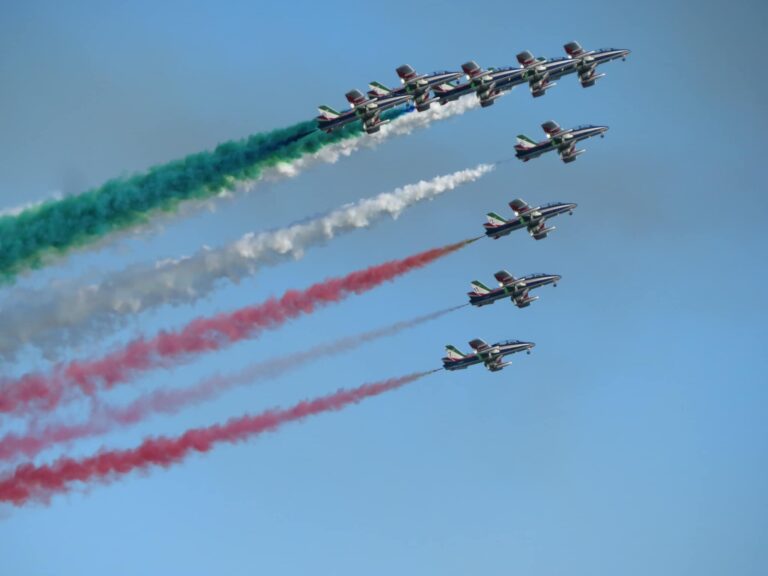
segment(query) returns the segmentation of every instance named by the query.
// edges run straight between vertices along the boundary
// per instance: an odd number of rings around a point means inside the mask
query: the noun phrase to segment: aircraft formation
[[[307,122],[218,147],[213,151],[192,156],[190,161],[170,163],[124,181],[111,182],[92,193],[48,203],[44,209],[24,213],[26,218],[5,217],[7,245],[14,250],[0,250],[0,281],[34,267],[51,246],[63,251],[81,244],[83,238],[58,225],[74,212],[82,214],[83,229],[121,230],[163,206],[218,189],[223,182],[249,181],[262,170],[293,161],[322,146],[333,146],[348,137],[365,138],[359,132],[375,133],[401,109],[402,122],[425,119],[416,115],[461,98],[487,108],[514,86],[527,84],[534,99],[543,96],[563,76],[574,74],[583,87],[591,87],[603,74],[597,71],[599,64],[626,57],[630,51],[613,49],[585,51],[577,42],[565,44],[566,56],[553,59],[538,58],[526,50],[517,55],[518,66],[484,69],[473,61],[466,62],[460,70],[420,74],[406,64],[396,69],[402,85],[395,89],[373,81],[367,94],[353,89],[346,94],[351,107],[343,114],[323,105],[315,127],[308,131]],[[214,387],[206,380],[177,396],[164,392],[141,394],[125,410],[95,414],[73,428],[55,421],[57,408],[79,396],[93,397],[146,371],[179,364],[197,356],[277,328],[294,319],[369,290],[429,264],[485,237],[496,240],[523,229],[536,241],[546,239],[555,229],[548,220],[576,209],[576,203],[529,204],[518,197],[509,203],[512,215],[488,212],[483,234],[315,283],[304,290],[291,290],[258,304],[194,319],[177,330],[162,331],[152,338],[139,337],[99,356],[72,361],[47,372],[28,372],[17,378],[0,376],[0,413],[26,418],[54,416],[50,427],[0,435],[0,461],[32,456],[51,446],[104,433],[105,428],[124,426],[121,413],[136,415],[132,423],[158,413],[212,398],[233,384],[252,380],[239,375]],[[58,339],[48,330],[54,323],[66,332],[65,347],[79,334],[95,336],[104,326],[118,328],[127,293],[131,293],[131,315],[161,304],[191,302],[207,292],[223,277],[233,281],[251,274],[263,264],[300,254],[305,247],[358,227],[363,213],[366,221],[389,214],[394,217],[393,204],[404,207],[480,177],[492,169],[494,164],[483,164],[340,207],[331,214],[272,232],[246,234],[234,244],[215,250],[207,248],[173,263],[163,262],[160,276],[157,265],[124,269],[94,285],[53,286],[57,296],[41,300],[20,292],[19,306],[33,300],[32,312],[41,322],[30,322],[30,313],[19,313],[25,338],[42,349]],[[238,441],[312,415],[339,408],[402,386],[439,370],[454,371],[481,364],[494,373],[510,365],[509,356],[534,349],[534,342],[511,339],[491,343],[478,338],[469,340],[470,354],[448,344],[441,368],[375,382],[302,402],[287,410],[269,410],[259,415],[247,414],[226,423],[192,429],[177,437],[147,438],[137,449],[101,450],[96,456],[80,458],[62,457],[52,464],[21,464],[15,471],[0,475],[0,503],[46,502],[51,493],[69,491],[73,485],[108,479],[151,466],[166,465],[213,443]],[[538,300],[538,288],[559,283],[561,275],[549,273],[516,277],[506,270],[496,271],[497,288],[473,279],[466,306],[482,308],[504,299],[523,310]],[[565,164],[573,162],[583,151],[576,147],[585,139],[606,134],[607,126],[583,126],[566,129],[552,120],[543,123],[544,137],[540,142],[519,134],[514,155],[524,163],[554,150]],[[410,327],[453,311],[455,306],[352,338],[266,361],[261,367],[274,371]],[[0,352],[24,347],[15,330],[5,330],[10,337],[0,341]],[[446,117],[467,106],[448,106]],[[122,199],[129,192],[133,199],[127,210]],[[361,125],[329,135],[355,121]],[[84,236],[94,242],[107,232]]]
[[[474,94],[484,109],[492,105],[496,100],[516,86],[527,84],[533,98],[544,96],[560,78],[572,74],[576,75],[582,87],[589,88],[606,75],[597,71],[599,65],[618,59],[625,60],[630,50],[612,48],[585,50],[577,41],[564,44],[565,56],[551,59],[537,57],[528,50],[517,53],[518,66],[483,69],[476,61],[468,61],[461,66],[461,71],[442,71],[419,75],[410,65],[402,65],[395,70],[402,84],[395,90],[375,81],[370,83],[367,95],[355,89],[345,94],[351,108],[343,113],[326,106],[320,106],[316,124],[320,130],[331,132],[354,121],[360,121],[366,133],[373,134],[389,121],[382,118],[381,113],[404,104],[420,112],[428,111],[434,102],[443,105],[467,95]],[[524,163],[554,150],[565,164],[575,161],[586,150],[577,148],[577,143],[595,136],[603,138],[608,126],[588,125],[565,129],[550,119],[541,125],[546,137],[539,142],[521,133],[517,137],[514,155]],[[508,203],[514,214],[513,218],[507,219],[494,212],[488,213],[484,236],[495,240],[524,228],[534,240],[542,240],[556,228],[547,224],[548,219],[565,213],[572,214],[577,204],[555,202],[533,208],[520,198]],[[507,298],[519,308],[526,308],[539,297],[530,295],[530,291],[549,284],[556,286],[561,277],[555,274],[533,274],[519,278],[502,269],[494,275],[500,287],[491,289],[475,279],[471,282],[472,292],[468,293],[470,304],[478,308]],[[522,350],[529,354],[535,343],[516,340],[501,341],[490,345],[477,337],[469,342],[473,353],[463,353],[452,345],[447,345],[442,368],[453,372],[480,363],[494,373],[511,364],[503,359]]]
[[[625,60],[630,50],[609,48],[585,51],[578,42],[568,42],[564,47],[567,56],[551,59],[536,57],[527,50],[517,54],[518,66],[484,69],[474,61],[468,61],[461,66],[462,71],[440,71],[429,74],[418,74],[410,65],[403,65],[395,69],[402,85],[394,90],[376,81],[370,83],[367,95],[354,88],[345,94],[351,109],[341,113],[326,105],[318,107],[320,114],[316,119],[319,130],[331,132],[355,121],[361,121],[367,134],[376,133],[388,121],[381,118],[383,112],[400,105],[407,104],[414,107],[417,112],[426,112],[434,102],[444,105],[465,95],[474,93],[483,108],[491,106],[504,93],[519,85],[528,84],[531,94],[534,98],[544,96],[548,90],[556,85],[556,80],[570,74],[576,74],[582,87],[587,88],[606,75],[596,71],[599,65],[618,59]],[[579,154],[563,156],[560,150],[564,143],[576,141],[603,133],[608,127],[582,127],[572,130],[563,130],[553,122],[544,127],[548,139],[557,138],[549,147],[528,152],[523,158],[535,157],[550,149],[558,149],[565,162]],[[522,145],[528,150],[534,141],[524,137]],[[462,75],[466,77],[466,82],[461,82]]]

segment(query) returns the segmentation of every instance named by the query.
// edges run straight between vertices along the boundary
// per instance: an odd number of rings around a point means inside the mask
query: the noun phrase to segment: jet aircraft
[[[491,304],[500,299],[509,298],[519,308],[526,307],[539,298],[536,296],[530,296],[528,291],[550,284],[556,287],[562,276],[546,274],[533,274],[516,279],[504,269],[495,273],[495,277],[499,283],[499,288],[492,289],[476,280],[471,282],[473,291],[468,293],[470,304],[480,307]]]
[[[431,103],[435,101],[437,97],[430,97],[431,90],[436,86],[449,83],[460,78],[463,74],[459,72],[442,71],[430,74],[420,75],[409,65],[402,65],[395,70],[398,75],[402,84],[399,88],[391,89],[375,81],[370,83],[368,93],[369,97],[376,99],[406,95],[412,98],[416,111],[423,112],[430,108]]]
[[[562,76],[570,71],[574,68],[574,63],[568,58],[557,58],[555,59],[537,58],[528,50],[519,53],[516,57],[520,65],[521,75],[519,83],[528,82],[532,97],[539,97],[544,95],[548,89],[553,87],[557,84],[552,81]]]
[[[317,119],[319,129],[329,133],[343,126],[359,119],[362,123],[366,133],[371,134],[379,131],[380,126],[388,122],[380,117],[382,112],[408,101],[410,96],[402,95],[378,98],[367,97],[357,90],[351,90],[345,95],[352,108],[342,113],[327,106],[319,106],[320,114]]]
[[[595,136],[604,137],[604,133],[608,130],[607,126],[586,125],[570,129],[563,129],[555,122],[550,120],[541,125],[547,136],[547,140],[536,142],[528,136],[521,134],[517,136],[517,143],[515,147],[517,158],[525,162],[538,157],[549,151],[556,150],[565,164],[575,161],[578,156],[586,151],[582,149],[576,149],[577,142]]]
[[[578,42],[573,41],[565,44],[564,48],[568,56],[568,59],[575,63],[575,69],[578,75],[581,85],[585,88],[593,86],[598,79],[604,77],[606,74],[596,74],[596,67],[601,64],[617,59],[626,60],[626,57],[630,54],[630,50],[609,48],[588,51],[584,50]]]
[[[446,356],[442,358],[444,368],[449,371],[464,369],[473,365],[483,363],[487,369],[493,372],[499,371],[510,364],[510,362],[504,362],[503,358],[508,355],[524,351],[530,355],[530,349],[534,347],[534,343],[516,340],[504,341],[489,345],[481,339],[474,339],[468,343],[475,351],[471,354],[464,354],[452,345],[446,345]]]
[[[482,107],[490,107],[501,94],[502,88],[509,89],[514,78],[519,78],[521,73],[520,69],[515,67],[495,68],[483,69],[475,61],[469,61],[462,65],[462,69],[469,81],[463,84],[443,83],[433,88],[435,95],[443,105],[471,92],[475,92],[480,101]]]
[[[521,228],[527,228],[531,236],[537,240],[546,238],[548,233],[555,230],[554,226],[546,227],[546,219],[567,212],[571,215],[577,204],[573,203],[550,203],[534,209],[521,199],[515,199],[508,204],[515,213],[515,218],[508,220],[493,212],[487,214],[488,222],[484,224],[486,237],[497,239]]]

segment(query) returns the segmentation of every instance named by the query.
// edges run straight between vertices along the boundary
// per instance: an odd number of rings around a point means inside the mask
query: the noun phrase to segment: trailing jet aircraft
[[[528,291],[550,284],[556,287],[562,276],[545,274],[533,274],[516,279],[505,270],[501,270],[494,275],[499,283],[499,288],[492,289],[476,280],[471,282],[473,291],[468,293],[470,304],[480,307],[491,304],[500,299],[509,298],[519,308],[526,307],[539,298],[536,296],[530,296]]]
[[[366,133],[371,134],[379,131],[381,125],[385,124],[389,120],[381,120],[380,116],[382,112],[408,101],[411,96],[405,95],[377,98],[368,98],[357,90],[351,90],[345,95],[351,106],[351,110],[341,113],[327,106],[319,106],[320,114],[317,118],[318,128],[328,133],[356,120],[361,120]]]
[[[578,42],[573,41],[565,44],[564,49],[568,55],[568,59],[575,63],[580,83],[584,88],[593,86],[598,79],[605,76],[605,74],[596,74],[596,67],[601,64],[618,59],[626,60],[626,57],[630,54],[630,50],[608,48],[589,51],[585,51]]]
[[[597,126],[589,125],[568,129],[563,129],[555,122],[550,120],[541,125],[547,136],[547,139],[538,143],[526,135],[521,134],[517,136],[516,157],[526,162],[531,159],[536,158],[548,151],[556,150],[565,164],[575,161],[578,156],[586,151],[582,149],[576,149],[576,142],[595,136],[604,137],[604,133],[608,130],[608,126]]]
[[[463,84],[443,83],[433,88],[435,95],[443,105],[471,92],[475,92],[480,101],[482,107],[489,107],[501,94],[501,87],[511,88],[513,79],[521,76],[521,69],[513,67],[483,69],[475,61],[469,61],[462,65],[462,69],[469,81]]]
[[[537,58],[529,51],[524,51],[519,53],[516,57],[521,67],[521,81],[516,83],[528,82],[533,97],[539,97],[544,95],[548,89],[557,85],[552,80],[556,79],[574,69],[574,62],[568,58],[558,58],[549,60],[545,58]]]
[[[524,351],[530,355],[530,349],[534,347],[534,343],[518,341],[504,341],[490,345],[480,339],[474,339],[468,343],[474,350],[474,354],[464,354],[452,345],[446,345],[446,356],[442,358],[444,369],[452,371],[466,368],[473,365],[482,363],[492,372],[500,371],[511,363],[504,362],[503,358],[508,355]]]
[[[402,65],[395,70],[398,75],[402,84],[399,88],[391,89],[375,81],[370,83],[368,93],[369,97],[377,99],[405,95],[412,98],[417,111],[422,112],[430,108],[431,103],[435,101],[437,97],[430,97],[431,90],[436,86],[449,83],[460,78],[463,73],[446,71],[422,75],[417,74],[415,70],[409,65]]]
[[[555,227],[546,227],[546,219],[567,212],[571,215],[577,204],[573,203],[553,203],[532,209],[523,199],[516,199],[508,203],[517,217],[511,220],[507,220],[493,212],[487,214],[488,222],[484,224],[486,236],[496,239],[506,235],[515,230],[527,228],[531,236],[537,240],[545,238],[549,232],[554,231]]]

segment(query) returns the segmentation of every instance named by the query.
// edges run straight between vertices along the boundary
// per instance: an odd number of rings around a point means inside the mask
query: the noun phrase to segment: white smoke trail
[[[476,167],[412,184],[343,206],[324,216],[273,231],[247,234],[230,245],[215,249],[205,247],[191,256],[147,265],[137,264],[109,275],[99,283],[84,287],[76,281],[61,282],[38,290],[17,290],[0,304],[0,356],[12,360],[25,344],[35,345],[48,357],[54,356],[58,349],[105,333],[123,324],[127,316],[163,305],[177,305],[192,302],[212,292],[223,279],[236,282],[255,273],[260,267],[302,257],[306,248],[321,244],[339,234],[368,226],[385,215],[395,218],[406,208],[478,179],[493,169],[493,165],[481,164]]]
[[[304,170],[314,165],[322,163],[335,163],[340,159],[351,155],[360,148],[374,148],[393,136],[409,135],[415,130],[428,127],[431,123],[460,115],[479,106],[479,101],[473,94],[448,103],[444,106],[434,105],[426,112],[405,114],[382,126],[379,132],[371,135],[365,134],[329,145],[315,153],[304,156],[292,162],[281,163],[273,168],[264,171],[263,179],[275,180],[294,177]],[[239,184],[236,189],[243,191],[250,191],[258,182],[258,180]],[[224,191],[218,197],[232,196],[231,192]]]

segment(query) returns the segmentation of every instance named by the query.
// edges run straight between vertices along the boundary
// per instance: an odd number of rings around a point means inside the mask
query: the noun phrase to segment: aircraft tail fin
[[[387,95],[391,93],[391,89],[390,89],[382,84],[374,81],[369,84],[369,88],[368,95],[372,97],[382,97]]]
[[[318,107],[321,117],[329,120],[337,118],[340,116],[340,113],[329,106],[322,105]]]
[[[494,212],[489,212],[487,216],[488,223],[493,226],[500,226],[508,222],[508,221],[501,216]]]
[[[445,346],[446,352],[446,358],[453,360],[458,360],[462,359],[466,357],[466,355],[460,351],[454,346],[449,344]]]
[[[516,139],[517,141],[516,149],[529,149],[535,147],[537,144],[533,139],[523,134],[519,134]]]
[[[471,282],[472,289],[474,293],[480,295],[484,295],[490,293],[491,291],[487,286],[476,280]]]

